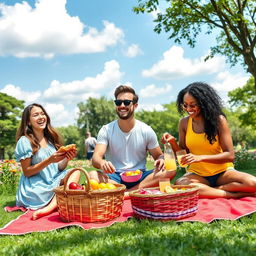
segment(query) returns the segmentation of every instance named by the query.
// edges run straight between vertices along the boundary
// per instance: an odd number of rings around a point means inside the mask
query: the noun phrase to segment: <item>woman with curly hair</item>
[[[200,82],[196,82],[189,85],[179,92],[177,99],[177,108],[180,114],[187,113],[188,115],[180,120],[179,125],[179,145],[173,136],[168,133],[163,134],[161,141],[163,143],[169,142],[175,152],[182,149],[186,149],[187,154],[182,157],[181,162],[182,165],[188,165],[186,174],[177,180],[176,184],[182,185],[195,184],[199,186],[199,193],[200,197],[217,198],[215,197],[232,198],[237,198],[247,196],[255,195],[256,189],[256,177],[246,173],[240,172],[234,169],[233,163],[234,157],[234,153],[232,139],[231,135],[225,115],[222,110],[222,104],[220,98],[212,87],[205,83]]]
[[[57,209],[56,197],[53,191],[54,187],[58,187],[69,170],[65,170],[69,160],[73,159],[76,155],[76,149],[66,152],[57,151],[60,147],[62,143],[59,135],[55,129],[51,126],[50,118],[43,107],[39,104],[34,103],[26,107],[23,112],[21,121],[16,138],[17,142],[15,152],[16,159],[21,163],[23,173],[21,177],[16,197],[16,205],[24,207],[28,209],[37,210],[32,214],[32,219],[35,220],[49,214]],[[74,172],[69,179],[69,183],[73,181],[75,182],[79,181],[80,176],[80,172]]]

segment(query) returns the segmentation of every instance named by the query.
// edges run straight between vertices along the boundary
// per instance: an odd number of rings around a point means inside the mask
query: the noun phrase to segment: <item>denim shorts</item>
[[[107,174],[110,179],[115,181],[116,182],[120,184],[124,184],[125,185],[127,189],[131,188],[138,184],[143,180],[149,175],[152,173],[153,173],[153,168],[152,170],[148,170],[142,171],[142,177],[136,182],[124,182],[121,178],[121,172],[116,172],[111,174]]]
[[[220,176],[221,175],[225,173],[225,171],[211,176],[201,176],[204,178],[208,181],[211,187],[216,187],[217,185],[217,181]]]

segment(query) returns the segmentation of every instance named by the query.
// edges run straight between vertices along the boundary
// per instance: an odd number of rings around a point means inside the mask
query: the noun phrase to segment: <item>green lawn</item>
[[[235,221],[215,221],[210,224],[196,223],[177,223],[173,221],[165,222],[131,219],[123,223],[116,223],[110,227],[98,229],[84,230],[78,227],[66,228],[54,231],[42,233],[35,233],[18,236],[0,235],[0,255],[67,255],[112,255],[116,255],[120,256],[125,255],[160,255],[177,255],[184,256],[203,255],[216,256],[223,255],[227,256],[246,255],[256,255],[256,213]],[[0,226],[2,227],[22,213],[19,212],[9,213],[4,212],[3,207],[7,205],[15,205],[15,195],[0,195]]]

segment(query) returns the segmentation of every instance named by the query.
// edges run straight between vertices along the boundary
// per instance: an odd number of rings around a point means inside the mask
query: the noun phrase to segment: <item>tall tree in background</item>
[[[4,150],[7,146],[11,146],[15,145],[15,137],[17,128],[19,123],[18,118],[20,118],[21,111],[23,110],[24,106],[24,102],[17,99],[4,93],[0,93],[0,159],[4,159]]]
[[[253,77],[251,77],[247,82],[245,86],[241,87],[229,92],[228,95],[230,99],[229,102],[234,107],[241,111],[240,112],[239,118],[241,121],[243,126],[247,126],[250,125],[254,127],[256,126],[256,110],[255,112],[256,104],[256,90],[254,86],[255,82]]]
[[[113,101],[112,100],[108,100],[104,97],[102,97],[98,99],[94,98],[90,98],[85,102],[87,103],[82,103],[82,102],[78,104],[79,112],[79,114],[77,122],[78,126],[81,130],[82,134],[80,135],[85,136],[86,129],[87,130],[91,131],[92,136],[96,136],[99,130],[103,125],[108,123],[112,121],[117,118]]]
[[[228,61],[232,66],[240,62],[254,78],[254,86],[256,89],[256,58],[255,54],[256,36],[256,0],[207,0],[203,1],[199,0],[166,0],[167,4],[165,12],[160,12],[155,20],[157,24],[154,29],[157,33],[164,31],[170,34],[169,38],[174,38],[176,43],[181,43],[182,40],[186,40],[191,47],[195,47],[197,36],[201,33],[202,29],[206,29],[207,34],[213,33],[214,29],[219,33],[216,39],[218,45],[211,47],[211,52],[206,59],[218,54],[226,56]],[[139,5],[133,9],[135,13],[153,12],[158,11],[160,0],[138,0]]]

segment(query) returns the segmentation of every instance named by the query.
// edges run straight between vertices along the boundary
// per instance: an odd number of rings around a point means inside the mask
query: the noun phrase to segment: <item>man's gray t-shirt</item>
[[[153,149],[159,146],[156,135],[152,128],[146,124],[138,120],[135,121],[135,125],[133,129],[127,133],[123,132],[119,127],[117,119],[108,124],[103,126],[100,130],[98,134],[97,140],[97,144],[103,144],[107,145],[106,160],[111,161],[115,167],[117,172],[124,170],[146,169],[146,165],[147,149]]]

